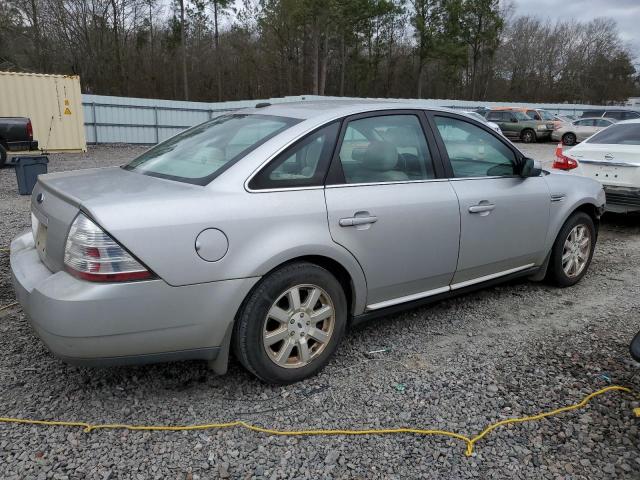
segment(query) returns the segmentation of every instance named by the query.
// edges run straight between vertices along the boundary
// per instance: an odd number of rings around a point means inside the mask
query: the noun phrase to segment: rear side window
[[[221,116],[187,130],[159,144],[135,159],[123,168],[143,174],[200,185],[205,185],[231,165],[271,138],[300,121],[292,118],[264,115],[232,114]]]
[[[579,120],[573,123],[576,124],[574,125],[585,127],[594,126],[596,121],[597,120],[591,119],[587,119],[583,120]]]
[[[607,127],[613,124],[611,121],[603,119],[599,119],[595,120],[595,126],[600,127]]]
[[[385,115],[353,120],[348,123],[340,149],[339,156],[346,183],[380,183],[424,180],[435,178],[431,156],[419,118],[408,113],[398,115]]]
[[[489,112],[487,115],[486,119],[489,121],[503,121],[504,119],[504,114],[501,112]]]
[[[607,111],[604,116],[605,118],[609,118],[617,120],[623,120],[624,118],[625,112],[617,111]]]
[[[249,188],[256,190],[263,189],[305,187],[322,185],[324,180],[339,130],[339,122],[335,122],[320,129],[299,141],[271,162],[250,181]]]
[[[585,143],[596,144],[609,144],[632,145],[640,145],[640,123],[631,123],[627,124],[615,124],[601,131],[588,139]]]
[[[515,155],[508,147],[492,134],[476,126],[464,121],[448,117],[435,116],[435,122],[444,143],[455,177],[461,178],[468,177],[503,176],[517,175],[517,167]]]

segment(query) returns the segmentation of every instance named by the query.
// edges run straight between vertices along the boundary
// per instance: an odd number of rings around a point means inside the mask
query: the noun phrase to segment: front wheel
[[[552,250],[549,268],[549,279],[558,286],[565,287],[574,285],[580,281],[586,273],[591,262],[596,242],[596,232],[594,223],[591,217],[583,212],[576,212],[566,221],[557,237]]]
[[[525,130],[521,133],[520,137],[522,142],[527,143],[532,143],[536,141],[536,137],[535,133],[531,130]]]
[[[338,346],[344,334],[347,320],[346,296],[338,280],[327,270],[317,265],[305,262],[288,265],[268,275],[249,296],[242,309],[235,325],[233,341],[235,354],[244,367],[265,382],[277,384],[290,384],[316,374],[326,365]]]

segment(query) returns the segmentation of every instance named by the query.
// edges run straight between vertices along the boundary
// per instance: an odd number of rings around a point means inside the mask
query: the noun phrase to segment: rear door
[[[357,259],[365,273],[368,292],[366,309],[373,310],[448,291],[456,268],[460,222],[457,197],[449,181],[444,176],[444,170],[433,143],[433,135],[426,126],[423,112],[401,110],[376,112],[350,117],[343,124],[341,135],[331,166],[325,192],[330,231],[334,241],[348,249]]]
[[[544,177],[522,178],[518,175],[519,167],[516,152],[496,135],[455,115],[436,113],[431,117],[437,133],[437,138],[440,151],[448,161],[445,165],[451,178],[451,183],[459,199],[461,222],[460,249],[457,269],[452,284],[453,289],[523,270],[541,264],[546,255],[544,248],[547,233],[550,205],[550,193]]]
[[[596,126],[596,119],[585,119],[574,122],[575,128],[576,137],[578,142],[582,142],[587,138],[596,133],[599,130]]]

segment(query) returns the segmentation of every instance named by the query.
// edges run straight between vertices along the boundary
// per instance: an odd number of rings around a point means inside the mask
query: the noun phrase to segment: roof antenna
[[[255,105],[255,108],[262,108],[266,107],[271,106],[271,103],[267,102],[260,102]]]

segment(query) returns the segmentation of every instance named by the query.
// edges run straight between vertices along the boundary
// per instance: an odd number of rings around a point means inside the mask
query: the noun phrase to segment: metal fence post
[[[97,146],[98,142],[98,130],[96,112],[96,107],[95,102],[91,102],[92,110],[93,123],[94,131],[94,142]]]
[[[159,142],[159,126],[158,115],[158,111],[157,107],[153,107],[154,116],[155,136],[155,143],[158,144]]]

